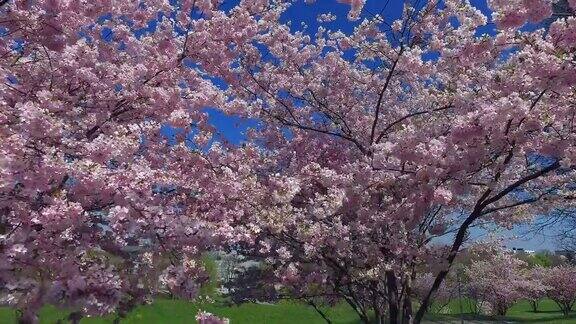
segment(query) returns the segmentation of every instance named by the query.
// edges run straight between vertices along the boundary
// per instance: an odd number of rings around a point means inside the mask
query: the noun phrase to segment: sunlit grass
[[[287,324],[296,323],[326,323],[316,312],[313,308],[301,303],[286,301],[276,304],[264,304],[248,303],[237,306],[225,306],[220,303],[195,303],[179,300],[161,298],[149,305],[143,305],[136,308],[121,322],[131,324],[158,324],[165,323],[174,324],[194,323],[195,316],[200,309],[230,319],[232,324],[239,323]],[[521,323],[538,323],[565,324],[576,323],[576,313],[565,318],[555,303],[550,300],[543,300],[540,304],[539,311],[535,313],[531,310],[530,304],[525,301],[521,301],[511,308],[505,317],[476,316],[471,313],[470,303],[464,300],[462,303],[463,315],[459,315],[460,302],[455,300],[442,310],[442,314],[428,314],[427,319],[439,323],[458,320],[462,317],[468,319],[503,320]],[[359,323],[357,316],[346,304],[323,310],[334,323],[351,324]],[[64,324],[68,313],[50,306],[42,308],[40,316],[40,324],[53,324],[61,320]],[[6,308],[0,308],[0,324],[16,323],[16,312]],[[112,323],[114,315],[101,318],[84,318],[80,323],[89,324],[97,324]]]

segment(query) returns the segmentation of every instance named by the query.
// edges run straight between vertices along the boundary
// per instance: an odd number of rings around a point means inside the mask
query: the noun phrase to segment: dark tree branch
[[[356,139],[344,133],[340,133],[328,130],[324,130],[313,126],[302,124],[298,118],[294,114],[291,107],[286,103],[275,95],[266,87],[262,85],[250,71],[246,69],[256,85],[276,102],[284,108],[293,121],[290,121],[280,116],[274,114],[270,111],[262,109],[263,112],[272,118],[285,125],[298,128],[304,130],[316,132],[341,138],[351,142],[365,155],[369,155],[369,151]],[[245,87],[243,88],[252,95],[257,97],[256,93]]]
[[[500,192],[494,196],[488,199],[482,203],[482,209],[504,197],[509,193],[526,183],[539,177],[545,175],[554,170],[560,168],[560,162],[556,161],[550,165],[536,172],[518,180],[510,185]]]
[[[309,299],[308,304],[313,307],[318,314],[327,322],[325,323],[331,324],[332,322],[322,310],[320,310],[318,306],[311,300],[310,301]]]
[[[404,116],[396,120],[390,124],[381,132],[376,141],[376,143],[379,143],[383,137],[387,134],[387,132],[395,126],[408,119],[417,116],[431,113],[445,110],[454,107],[450,104],[435,109],[415,112]]]
[[[481,214],[483,215],[502,210],[516,207],[521,206],[527,204],[533,203],[538,201],[546,195],[550,193],[550,191],[547,191],[535,197],[516,202],[511,204],[492,208],[486,210]]]
[[[403,45],[401,45],[400,50],[396,59],[393,63],[391,67],[382,90],[380,92],[378,100],[376,107],[374,119],[372,126],[370,138],[370,143],[373,143],[377,125],[378,123],[380,111],[384,95],[389,85],[395,70],[398,62],[405,49]]]

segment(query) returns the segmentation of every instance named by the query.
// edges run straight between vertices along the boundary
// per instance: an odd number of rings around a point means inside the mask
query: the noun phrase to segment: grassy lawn
[[[543,300],[540,305],[537,313],[532,312],[531,308],[528,302],[523,301],[518,303],[510,309],[507,315],[509,319],[521,322],[530,323],[530,322],[534,323],[538,322],[543,323],[576,323],[576,313],[571,313],[568,317],[564,317],[557,305],[552,300]]]
[[[207,311],[230,319],[232,323],[321,323],[325,323],[321,317],[310,307],[300,304],[289,302],[271,305],[265,304],[244,304],[240,306],[225,307],[214,304],[201,305],[179,300],[160,299],[149,305],[140,306],[130,313],[121,323],[139,324],[150,323],[164,323],[177,324],[191,323],[199,309]],[[334,319],[334,323],[358,323],[356,315],[349,307],[343,305],[328,310],[327,314]],[[67,312],[58,310],[53,307],[45,307],[40,314],[41,324],[53,324],[59,319],[67,317]],[[3,307],[0,311],[0,323],[15,323],[16,317],[15,312]],[[97,324],[112,323],[113,316],[102,318],[84,318],[81,322],[87,324]]]
[[[141,306],[135,309],[122,323],[138,324],[167,323],[173,324],[184,323],[192,323],[195,316],[199,309],[229,318],[233,324],[238,323],[276,324],[301,323],[325,323],[321,317],[309,306],[292,302],[284,302],[272,305],[268,304],[244,304],[240,306],[227,307],[216,304],[197,304],[179,300],[159,299],[152,304]],[[478,317],[471,314],[469,305],[465,300],[462,304],[465,319],[502,320],[523,323],[549,323],[576,324],[576,312],[568,317],[564,317],[554,302],[550,300],[543,300],[540,305],[539,312],[533,313],[528,302],[520,302],[510,309],[506,317],[502,318],[497,318],[482,316]],[[359,323],[355,313],[346,305],[341,305],[325,311],[334,323],[349,324]],[[460,320],[458,301],[454,301],[445,308],[441,314],[429,314],[428,318],[437,322]],[[53,324],[67,316],[67,312],[51,307],[45,307],[40,314],[42,324]],[[0,323],[15,323],[16,317],[14,311],[4,308],[0,308]],[[81,321],[85,324],[97,324],[112,323],[113,316],[101,318],[86,318]]]
[[[576,313],[572,313],[567,318],[563,315],[558,307],[552,300],[544,299],[539,303],[538,312],[534,313],[528,301],[521,301],[514,305],[507,313],[505,317],[496,317],[480,316],[472,314],[471,308],[469,302],[465,300],[462,301],[462,310],[464,314],[460,316],[460,304],[458,300],[451,302],[442,312],[442,314],[429,314],[428,318],[439,321],[444,320],[451,320],[463,318],[468,319],[474,319],[497,320],[524,323],[530,323],[571,324],[576,324]]]

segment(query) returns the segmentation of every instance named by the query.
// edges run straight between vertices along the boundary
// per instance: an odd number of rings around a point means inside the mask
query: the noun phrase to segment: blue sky
[[[537,251],[542,250],[548,250],[552,251],[563,248],[557,245],[557,241],[555,237],[556,233],[556,226],[543,231],[534,232],[535,227],[530,224],[517,226],[511,230],[500,229],[496,231],[496,236],[502,238],[505,245],[509,248],[523,248],[529,250],[533,250]],[[478,240],[488,239],[490,236],[489,231],[474,229],[471,232],[471,239]]]
[[[345,4],[339,3],[335,0],[316,0],[315,4],[310,5],[301,1],[292,6],[287,12],[284,18],[293,22],[293,28],[300,28],[300,22],[305,22],[313,33],[320,24],[316,21],[318,14],[331,12],[339,18],[331,23],[323,23],[322,25],[331,30],[340,30],[344,32],[351,32],[355,26],[361,21],[361,19],[356,22],[351,22],[346,19],[350,6]],[[363,10],[361,18],[369,18],[376,14],[380,14],[389,21],[395,19],[400,18],[404,1],[400,0],[367,0],[366,4]],[[472,0],[471,3],[489,17],[490,13],[486,0]],[[426,1],[419,1],[423,3]]]

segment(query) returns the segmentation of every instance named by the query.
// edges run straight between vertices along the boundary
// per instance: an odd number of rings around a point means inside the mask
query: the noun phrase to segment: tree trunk
[[[571,304],[567,303],[559,303],[560,305],[560,307],[564,315],[564,316],[568,316],[571,310],[572,306]]]
[[[36,293],[27,303],[25,306],[25,308],[20,310],[20,315],[17,321],[20,324],[35,324],[39,322],[38,313],[43,305],[44,300],[44,296],[46,292],[46,288],[42,279],[40,276],[40,284]]]
[[[310,306],[312,306],[317,313],[324,319],[327,324],[332,324],[332,322],[322,310],[311,300],[308,302]]]
[[[396,301],[389,301],[389,324],[399,324],[399,314],[400,314],[398,305]]]
[[[533,312],[536,313],[538,312],[538,307],[539,301],[537,300],[532,300],[530,301],[531,307]]]
[[[72,312],[68,317],[69,320],[71,324],[80,324],[80,322],[83,316],[80,312]]]
[[[497,314],[497,315],[501,316],[505,316],[507,312],[507,307],[503,305],[497,305],[495,306]]]
[[[382,324],[384,323],[383,319],[383,315],[377,307],[378,306],[374,306],[375,318],[376,324]]]
[[[26,311],[22,311],[18,319],[18,324],[34,324],[38,323],[38,317],[36,313],[34,312]]]
[[[378,324],[383,324],[383,321],[381,315],[377,314],[375,314],[375,323]]]
[[[392,271],[386,271],[386,280],[388,300],[389,312],[389,324],[399,324],[399,307],[398,292],[397,281],[396,277]]]
[[[484,197],[477,203],[474,210],[467,218],[460,227],[456,235],[449,254],[447,258],[448,265],[447,269],[440,271],[436,277],[432,286],[423,300],[415,316],[415,323],[419,324],[422,320],[431,303],[432,296],[438,289],[446,277],[465,239],[466,234],[470,226],[481,214],[480,202],[487,197]],[[487,194],[483,195],[487,196]]]
[[[113,321],[113,324],[120,324],[120,317],[118,316],[116,316]]]
[[[411,280],[412,279],[408,278],[405,283],[404,291],[405,291],[402,308],[402,324],[413,324],[414,321],[413,316],[412,302],[411,295],[412,291],[411,290]]]

